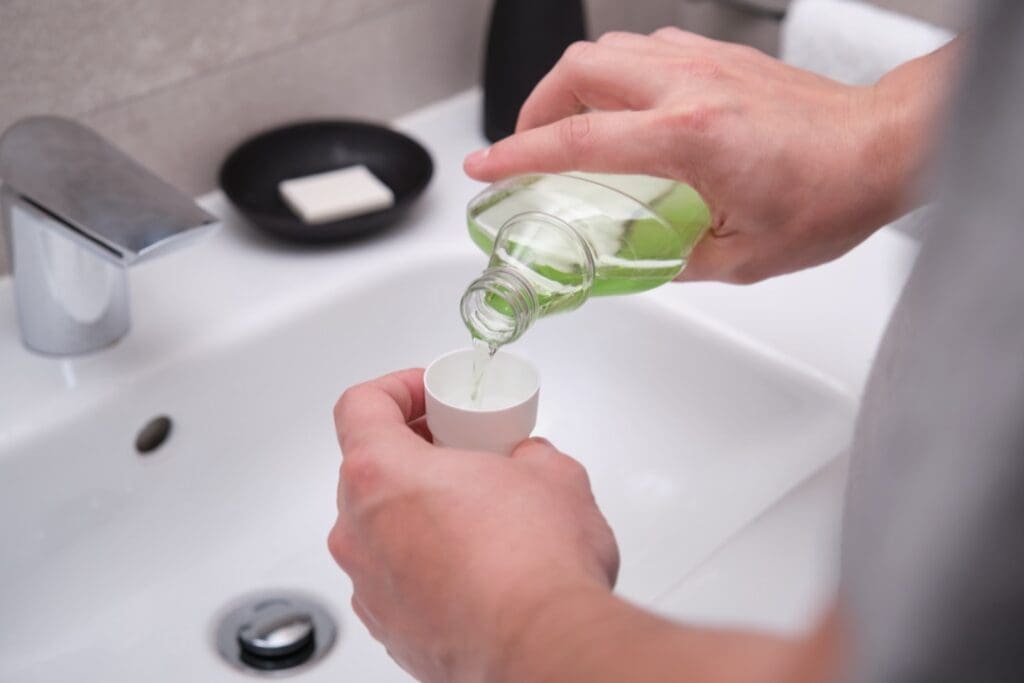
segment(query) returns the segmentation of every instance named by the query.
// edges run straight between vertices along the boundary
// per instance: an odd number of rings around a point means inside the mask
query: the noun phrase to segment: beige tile
[[[675,11],[681,0],[645,0],[641,1],[607,0],[588,0],[587,7],[591,37],[596,38],[605,32],[612,30],[622,30],[647,33],[663,26],[672,24],[675,18]]]
[[[23,115],[43,112],[75,115],[159,89],[222,66],[278,50],[391,9],[409,0],[5,0],[0,3],[0,62],[5,70],[0,81],[0,129]]]
[[[28,113],[53,112],[80,117],[153,170],[188,192],[199,193],[215,187],[217,166],[233,145],[259,129],[298,119],[328,116],[353,116],[386,119],[476,83],[490,0],[45,0],[0,0],[0,62],[8,66],[0,83],[0,128]],[[614,29],[649,31],[672,21],[678,0],[587,0],[592,34]],[[0,241],[0,273],[7,271]]]
[[[917,17],[941,26],[946,26],[957,30],[965,28],[970,24],[978,0],[872,0],[873,4]]]
[[[467,87],[477,80],[486,4],[476,0],[444,0],[445,12],[438,11],[437,2],[422,0],[348,28],[309,40],[288,50],[276,51],[85,116],[85,121],[116,142],[132,156],[184,190],[195,194],[215,187],[218,166],[231,147],[258,130],[290,121],[316,117],[356,116],[383,120]]]
[[[679,3],[675,24],[681,28],[708,36],[714,39],[751,45],[769,54],[778,55],[780,23],[776,20],[711,2],[691,2]]]

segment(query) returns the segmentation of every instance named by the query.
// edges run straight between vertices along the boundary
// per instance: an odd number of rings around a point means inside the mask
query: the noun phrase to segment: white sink
[[[131,271],[134,328],[118,346],[84,357],[61,361],[32,355],[18,345],[8,279],[0,283],[0,683],[252,681],[220,660],[213,645],[214,620],[223,607],[245,593],[280,587],[312,594],[333,611],[341,632],[332,652],[293,681],[408,681],[347,608],[351,588],[326,551],[339,464],[330,409],[344,387],[384,372],[422,364],[469,341],[456,312],[462,289],[485,263],[464,234],[464,202],[480,188],[460,172],[461,156],[480,145],[475,119],[480,97],[470,92],[408,117],[400,124],[427,144],[437,163],[433,185],[402,226],[382,236],[334,250],[295,250],[253,236],[216,192],[203,200],[205,208],[225,218],[225,229],[192,247]],[[635,297],[592,301],[576,313],[540,322],[515,349],[537,361],[543,377],[538,431],[584,462],[623,551],[620,593],[669,615],[745,618],[748,623],[779,623],[776,606],[755,599],[748,586],[811,584],[808,573],[750,559],[769,553],[830,562],[831,549],[801,553],[802,519],[820,516],[820,500],[756,542],[737,548],[773,515],[761,513],[845,448],[867,368],[916,250],[905,238],[883,231],[836,263],[746,288],[712,284],[669,286]],[[148,420],[164,413],[174,421],[167,443],[146,457],[134,452],[135,435]]]
[[[421,263],[405,261],[399,274],[385,270],[235,337],[214,335],[127,381],[54,427],[0,443],[0,681],[209,681],[250,679],[219,661],[211,640],[215,614],[242,593],[269,588],[297,589],[317,596],[333,610],[341,628],[338,642],[324,660],[295,678],[307,681],[407,681],[348,609],[349,584],[326,552],[339,459],[331,417],[331,405],[346,386],[397,368],[422,364],[469,341],[457,317],[456,303],[464,285],[481,267],[481,256],[425,257]],[[543,375],[538,431],[588,466],[598,499],[616,532],[624,558],[619,591],[633,600],[654,605],[699,563],[779,497],[844,450],[855,410],[851,397],[820,376],[654,296],[593,301],[575,314],[541,321],[516,349],[537,362]],[[135,434],[151,417],[170,415],[174,428],[165,444],[145,457],[134,451]]]

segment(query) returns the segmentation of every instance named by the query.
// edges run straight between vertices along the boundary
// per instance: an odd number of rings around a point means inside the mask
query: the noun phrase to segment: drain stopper
[[[315,638],[314,625],[312,615],[286,600],[271,600],[254,607],[252,621],[242,625],[238,633],[238,642],[242,650],[242,658],[253,667],[275,669],[296,666],[304,662],[312,655]]]
[[[322,657],[334,642],[336,631],[333,621],[325,610],[308,598],[297,594],[276,592],[271,594],[255,595],[241,601],[225,615],[217,630],[217,648],[221,655],[234,666],[254,672],[277,673],[290,669],[297,669],[308,662]]]

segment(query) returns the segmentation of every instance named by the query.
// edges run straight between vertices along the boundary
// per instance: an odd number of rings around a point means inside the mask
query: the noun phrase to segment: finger
[[[492,181],[519,173],[538,172],[556,173],[573,170],[620,173],[640,173],[674,178],[679,162],[697,153],[697,149],[673,149],[672,137],[666,132],[662,113],[649,112],[600,112],[574,115],[552,124],[515,134],[467,158],[463,166],[467,174],[481,181]]]
[[[513,450],[510,457],[514,459],[528,459],[542,457],[546,457],[559,452],[547,439],[540,437],[531,437],[519,443]]]
[[[719,237],[709,232],[700,240],[691,253],[686,267],[676,280],[680,282],[713,280],[740,283],[737,270],[747,255],[747,248],[740,234],[734,233]]]
[[[719,41],[674,27],[666,27],[653,32],[650,37],[652,41],[674,50],[675,55],[692,61],[691,70],[704,73],[715,72],[716,68],[712,65],[730,61],[734,66],[743,65],[747,68],[764,68],[748,66],[754,62],[762,62],[765,55],[754,48],[740,44]],[[795,73],[811,76],[808,72],[796,71]],[[815,78],[822,78],[814,74]]]
[[[646,35],[621,31],[613,31],[604,34],[597,39],[597,44],[609,46],[654,56],[668,56],[678,54],[678,46]]]
[[[352,594],[351,605],[354,612],[367,629],[373,638],[383,643],[383,630],[379,623],[372,615],[369,610],[365,607],[356,594]]]
[[[589,476],[585,468],[581,463],[570,456],[560,451],[547,440],[539,437],[534,437],[521,442],[513,451],[510,457],[533,467],[540,468],[544,473],[545,478],[551,480],[560,480],[570,485],[572,490],[581,496],[581,500],[593,504],[593,495],[591,491]]]
[[[335,406],[336,429],[343,452],[357,444],[380,439],[416,439],[414,432],[407,425],[425,413],[425,405],[422,369],[411,369],[390,374],[346,390]]]
[[[609,46],[586,42],[572,44],[555,66],[538,84],[522,106],[517,123],[517,132],[542,126],[590,108],[602,110],[638,110],[650,108],[663,90],[659,85],[657,64],[650,56]]]
[[[429,443],[433,444],[433,438],[426,420],[426,416],[424,415],[409,423],[409,428],[411,429],[423,439]]]
[[[716,44],[720,42],[692,32],[686,31],[674,26],[667,26],[656,30],[650,34],[650,38],[676,47],[697,48],[702,48],[706,49],[709,45]]]
[[[341,525],[340,521],[336,521],[329,533],[327,539],[328,550],[335,561],[340,567],[344,568],[349,565],[353,555],[352,546],[344,530]]]

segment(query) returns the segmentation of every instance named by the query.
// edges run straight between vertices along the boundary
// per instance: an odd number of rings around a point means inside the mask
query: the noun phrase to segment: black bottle
[[[555,64],[569,45],[586,37],[586,22],[582,0],[493,0],[484,74],[484,133],[489,140],[494,142],[513,133],[520,108],[536,84]]]

